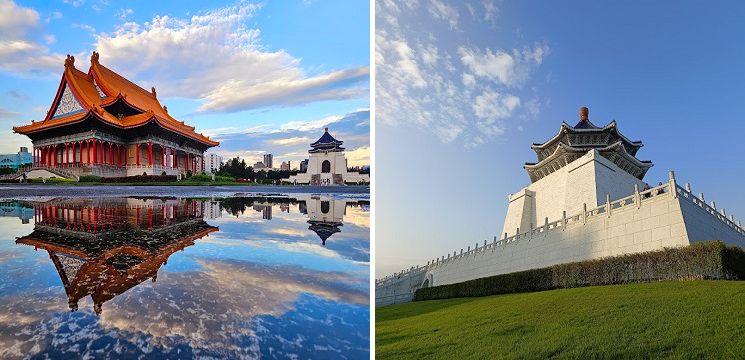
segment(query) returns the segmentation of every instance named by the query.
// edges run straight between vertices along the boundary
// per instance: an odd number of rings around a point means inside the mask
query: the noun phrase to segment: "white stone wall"
[[[453,258],[438,262],[429,268],[434,285],[449,284],[489,276],[549,266],[557,264],[653,250],[668,247],[688,245],[686,231],[679,201],[668,192],[664,194],[641,200],[641,206],[637,207],[631,200],[625,206],[611,209],[610,216],[605,212],[592,214],[591,210],[584,222],[580,215],[569,219],[566,227],[558,226],[547,231],[538,230],[520,236],[517,240],[501,245],[490,244],[485,248],[481,243],[478,250]]]
[[[509,197],[510,202],[501,235],[507,232],[508,236],[514,235],[517,228],[526,229],[526,223],[532,223],[535,227],[544,224],[546,218],[553,221],[561,218],[564,211],[569,215],[581,211],[586,203],[587,208],[592,208],[606,202],[607,193],[612,200],[633,194],[635,183],[641,191],[644,187],[644,182],[627,173],[610,161],[601,156],[596,150],[590,150],[582,157],[524,188],[519,192]],[[520,195],[526,191],[533,193],[533,206],[526,204],[520,205]],[[518,201],[517,205],[512,203]]]
[[[591,208],[527,231],[520,234],[486,244],[478,243],[464,246],[467,250],[462,249],[431,261],[424,267],[426,274],[417,277],[415,281],[393,275],[376,282],[376,305],[409,301],[416,288],[412,288],[408,296],[401,295],[418,280],[420,284],[427,278],[433,286],[460,282],[484,277],[565,263],[688,245],[695,242],[710,240],[720,240],[730,245],[745,247],[745,230],[739,224],[723,214],[675,183],[673,178],[663,185],[619,199],[595,208]]]
[[[375,307],[411,301],[413,299],[416,289],[420,288],[425,279],[426,271],[422,268],[414,268],[399,274],[395,274],[387,278],[376,284],[375,297]]]

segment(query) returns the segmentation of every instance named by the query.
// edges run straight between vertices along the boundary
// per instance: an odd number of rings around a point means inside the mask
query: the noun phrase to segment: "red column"
[[[153,150],[152,143],[150,140],[148,143],[148,164],[151,168],[153,165]]]
[[[161,145],[162,155],[161,163],[162,167],[165,167],[165,160],[166,152],[165,147]]]
[[[73,142],[72,145],[72,163],[75,164],[76,156],[75,158],[76,152],[76,142]]]
[[[115,163],[113,158],[114,154],[113,147],[113,143],[110,142],[109,145],[109,163],[112,165],[116,164]]]
[[[117,144],[117,152],[116,150],[117,158],[117,165],[120,166],[121,166],[121,144]]]
[[[136,165],[139,166],[140,164],[140,144],[136,144],[135,159],[136,157]]]
[[[53,150],[53,155],[52,162],[52,166],[56,166],[57,164],[57,159],[56,144],[52,146]]]
[[[93,157],[92,155],[93,164],[97,164],[98,162],[98,148],[97,139],[93,139],[92,141],[92,145]]]
[[[124,149],[124,158],[123,162],[124,166],[126,166],[128,162],[128,154],[127,147],[125,144]]]

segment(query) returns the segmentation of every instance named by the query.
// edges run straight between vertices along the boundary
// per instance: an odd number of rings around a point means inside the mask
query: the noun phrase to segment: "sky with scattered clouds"
[[[655,162],[644,180],[654,184],[667,179],[667,170],[674,169],[678,178],[745,221],[745,193],[739,184],[743,174],[745,144],[741,139],[745,92],[745,6],[731,1],[726,8],[690,1],[604,3],[582,0],[560,2],[481,0],[379,0],[375,6],[376,141],[376,276],[382,276],[494,237],[501,231],[508,196],[531,182],[521,166],[536,159],[530,144],[544,141],[556,134],[562,121],[575,125],[579,106],[589,106],[591,121],[602,126],[615,119],[622,133],[645,144],[637,157]]]
[[[27,137],[11,133],[11,127],[43,118],[56,92],[66,53],[75,55],[77,69],[87,72],[91,50],[99,51],[101,63],[127,77],[146,89],[155,86],[160,99],[174,116],[196,127],[197,132],[218,135],[224,143],[214,151],[225,156],[242,156],[250,163],[260,160],[264,152],[274,153],[276,166],[283,161],[297,162],[307,157],[308,145],[321,136],[325,126],[345,144],[352,157],[350,165],[369,165],[369,40],[370,36],[369,3],[362,1],[270,1],[256,2],[236,0],[212,1],[208,3],[158,2],[117,2],[105,0],[22,1],[0,0],[0,153],[9,153],[31,144]]]

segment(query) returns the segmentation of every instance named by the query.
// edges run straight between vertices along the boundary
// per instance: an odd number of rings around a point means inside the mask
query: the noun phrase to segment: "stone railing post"
[[[583,211],[582,216],[583,224],[586,224],[587,218],[587,204],[585,203],[583,203]]]
[[[685,188],[688,193],[690,194],[692,193],[690,183],[688,182],[685,183]]]
[[[567,223],[566,212],[565,209],[562,213],[562,231],[564,231],[566,227]]]
[[[636,205],[637,209],[639,209],[641,205],[641,198],[639,192],[639,188],[638,184],[634,184],[634,201]]]
[[[670,191],[672,192],[673,198],[677,198],[677,190],[674,172],[675,171],[671,170],[669,171],[669,175]]]
[[[610,217],[611,215],[611,205],[610,198],[609,194],[606,194],[606,209],[607,217]]]
[[[545,217],[544,228],[544,233],[548,231],[548,217]]]

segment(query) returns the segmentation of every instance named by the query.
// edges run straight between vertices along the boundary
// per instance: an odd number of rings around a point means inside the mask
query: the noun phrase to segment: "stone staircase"
[[[30,166],[23,168],[12,174],[4,175],[3,174],[2,179],[11,179],[15,180],[21,178],[24,173],[29,173],[35,170],[42,171],[46,171],[55,175],[56,176],[64,178],[78,180],[78,175],[71,171],[64,169],[52,167],[44,166]]]

